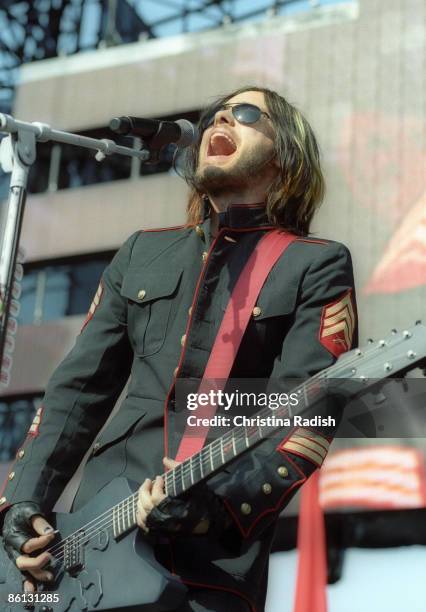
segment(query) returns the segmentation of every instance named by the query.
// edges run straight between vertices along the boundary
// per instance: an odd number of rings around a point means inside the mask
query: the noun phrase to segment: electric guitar
[[[52,568],[55,577],[53,583],[40,585],[37,594],[22,594],[22,575],[0,545],[0,608],[6,612],[24,611],[24,605],[32,602],[34,612],[90,612],[109,610],[129,612],[147,610],[151,612],[175,609],[185,598],[186,588],[177,576],[171,574],[155,560],[149,537],[137,528],[136,513],[139,484],[117,477],[83,508],[73,514],[55,513],[50,520],[58,532],[57,540],[47,549],[53,557]],[[326,390],[330,380],[335,387],[341,380],[345,390],[345,397],[350,397],[377,384],[378,380],[396,375],[403,376],[407,371],[426,364],[426,327],[420,324],[400,333],[394,332],[386,339],[343,354],[335,364],[312,377],[294,390],[300,399],[297,408],[298,415],[307,411],[319,389]],[[262,441],[265,437],[274,433],[274,426],[236,427],[206,446],[163,476],[167,495],[176,496],[209,477],[234,459]],[[271,413],[268,407],[256,414],[263,418]],[[275,416],[286,416],[275,410]],[[129,572],[130,562],[133,569]]]

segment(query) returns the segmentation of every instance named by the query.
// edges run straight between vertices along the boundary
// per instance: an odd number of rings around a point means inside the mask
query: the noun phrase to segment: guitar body
[[[81,535],[81,544],[71,551],[74,568],[67,572],[63,563],[57,562],[53,565],[56,580],[37,594],[45,600],[34,604],[34,612],[84,612],[110,610],[130,612],[142,611],[157,612],[172,610],[179,606],[185,598],[186,588],[180,581],[156,561],[152,548],[141,530],[134,529],[115,539],[112,532],[110,519],[101,517],[103,513],[137,490],[138,486],[123,478],[117,478],[110,483],[83,508],[72,514],[55,514],[50,521],[58,531],[57,542],[77,532]],[[22,593],[22,576],[1,545],[0,550],[0,608],[6,612],[21,612],[25,609],[23,603],[8,602],[8,594]],[[91,530],[90,522],[100,526],[95,537],[89,539],[81,529],[84,525],[87,533]],[[53,594],[58,601],[48,600]],[[57,549],[55,543],[48,548]]]
[[[187,589],[177,576],[172,575],[156,561],[149,539],[137,526],[136,515],[138,485],[123,478],[116,478],[79,511],[71,514],[56,514],[51,521],[59,532],[56,542],[47,549],[52,549],[55,559],[53,567],[55,579],[48,589],[44,584],[33,607],[34,612],[95,612],[99,611],[148,612],[164,612],[178,608],[184,601]],[[402,375],[416,367],[426,368],[426,326],[417,325],[400,333],[394,332],[386,339],[342,355],[336,363],[293,390],[301,398],[297,413],[302,414],[319,398],[326,395],[332,380],[334,393],[341,394],[347,399],[376,386],[379,379],[398,374]],[[279,426],[238,427],[216,439],[163,475],[166,495],[176,497],[210,476],[274,432],[279,431]],[[26,608],[18,601],[10,602],[8,595],[22,593],[22,576],[0,545],[0,611],[21,612]],[[288,409],[283,406],[274,413],[278,416],[289,416]],[[256,414],[260,417],[270,416],[270,408],[266,407]]]

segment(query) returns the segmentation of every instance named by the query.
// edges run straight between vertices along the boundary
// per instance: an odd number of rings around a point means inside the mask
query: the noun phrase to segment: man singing
[[[118,475],[140,483],[136,521],[152,541],[158,559],[188,586],[186,601],[172,608],[180,612],[212,610],[264,611],[270,549],[277,517],[291,497],[324,460],[335,428],[298,428],[280,432],[280,438],[267,439],[181,498],[166,494],[163,477],[151,478],[173,467],[177,451],[175,381],[202,377],[237,281],[261,238],[278,228],[296,235],[294,240],[274,264],[258,296],[231,370],[231,378],[281,380],[306,378],[333,364],[338,356],[356,343],[356,311],[351,257],[346,247],[336,242],[309,237],[309,224],[324,195],[324,183],[315,135],[303,115],[276,92],[248,86],[216,101],[201,115],[199,141],[188,150],[185,177],[191,188],[186,225],[134,233],[123,245],[105,271],[76,345],[52,376],[42,407],[20,450],[1,496],[4,514],[4,539],[9,554],[26,577],[25,588],[32,591],[38,581],[50,581],[49,554],[43,550],[54,538],[47,520],[57,498],[94,441],[72,509],[77,511]],[[128,379],[127,396],[103,432],[98,435]],[[334,404],[327,405],[324,414],[340,414]]]

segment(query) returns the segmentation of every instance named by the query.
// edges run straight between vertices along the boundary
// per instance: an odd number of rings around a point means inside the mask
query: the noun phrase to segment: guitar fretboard
[[[295,415],[295,411],[287,407],[280,406],[274,411],[267,407],[250,417],[250,426],[242,425],[234,428],[205,446],[201,450],[185,460],[176,467],[163,474],[166,496],[178,496],[218,471],[231,461],[283,427],[284,419]],[[114,537],[118,537],[137,525],[136,514],[138,494],[134,493],[111,509],[113,530]],[[298,398],[297,408],[297,414],[301,414],[324,393],[324,382],[327,378],[322,371],[322,376],[318,375],[295,389],[290,393],[296,393]],[[311,384],[314,378],[318,384]],[[253,420],[256,424],[252,425]]]
[[[166,494],[170,496],[179,495],[208,477],[267,437],[273,435],[281,429],[280,419],[303,414],[314,402],[327,394],[331,381],[335,385],[337,380],[347,399],[358,394],[361,384],[364,391],[377,383],[377,378],[382,379],[400,372],[403,374],[417,366],[426,367],[426,326],[418,325],[400,333],[393,330],[391,336],[365,348],[352,351],[340,359],[332,366],[323,370],[298,387],[292,390],[289,395],[297,393],[298,403],[294,410],[282,407],[273,411],[274,419],[268,420],[272,411],[266,407],[251,418],[257,417],[255,425],[236,427],[207,445],[177,466],[163,475]],[[57,558],[65,557],[67,565],[74,567],[81,565],[81,558],[75,548],[79,547],[112,526],[113,534],[116,538],[137,526],[136,516],[138,493],[136,492],[120,502],[56,544],[49,551]],[[331,391],[332,395],[337,390],[335,386]]]

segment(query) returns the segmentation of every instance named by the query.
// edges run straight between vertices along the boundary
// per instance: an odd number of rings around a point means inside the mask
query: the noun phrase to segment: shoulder
[[[345,252],[349,252],[348,247],[343,243],[328,239],[317,237],[297,237],[296,242],[301,252],[305,252],[307,254],[313,254],[317,255],[334,253]]]
[[[321,267],[328,264],[339,263],[351,266],[352,262],[350,252],[347,246],[343,243],[332,240],[315,237],[298,237],[293,244],[290,252],[292,257],[297,261],[301,269],[305,270],[310,268]]]
[[[186,225],[181,225],[173,227],[164,227],[160,228],[139,230],[131,235],[125,242],[120,249],[130,249],[131,253],[139,251],[139,249],[143,249],[145,252],[153,250],[154,252],[162,250],[170,245],[187,237],[193,228]]]
[[[135,259],[139,264],[144,261],[148,262],[161,253],[179,243],[186,238],[193,230],[193,226],[183,225],[173,227],[149,229],[140,230],[133,233],[123,244],[118,251],[117,255],[123,259],[127,259],[129,264]]]
[[[153,243],[159,245],[166,245],[178,239],[182,239],[192,232],[195,226],[183,225],[179,226],[161,228],[153,228],[140,230],[137,234],[137,240],[135,244],[142,242],[145,244]]]

